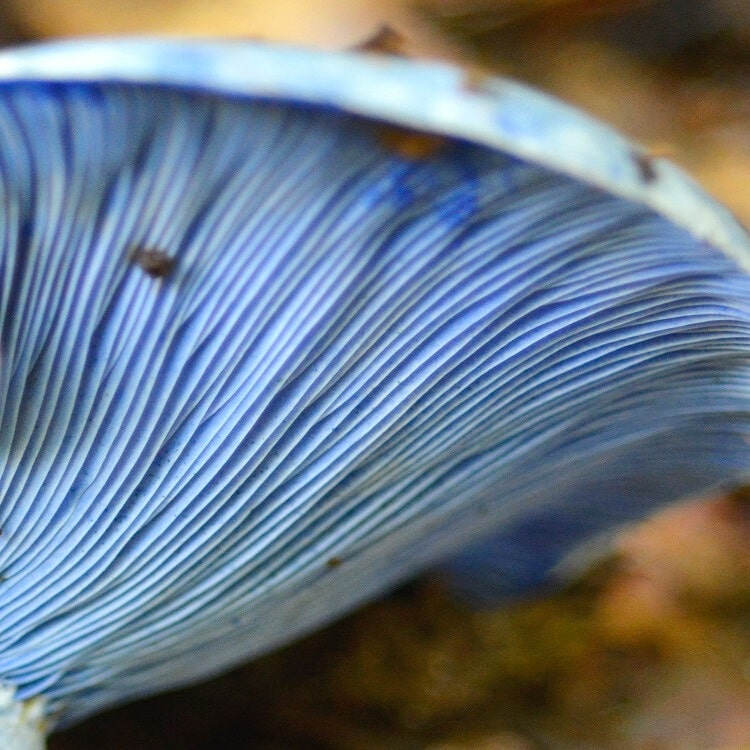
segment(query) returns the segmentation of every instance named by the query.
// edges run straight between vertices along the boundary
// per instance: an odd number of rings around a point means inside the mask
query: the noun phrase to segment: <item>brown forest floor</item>
[[[52,738],[50,750],[250,749],[269,750],[536,750],[564,748],[643,750],[739,750],[750,747],[750,501],[739,496],[676,508],[624,535],[613,558],[575,587],[551,599],[520,604],[492,614],[475,614],[456,605],[433,580],[414,584],[317,635],[205,685],[120,708]],[[416,10],[413,3],[315,0],[301,2],[167,0],[158,4],[145,0],[13,1],[3,11],[8,39],[106,31],[167,30],[222,34],[227,32],[296,39],[308,32],[323,44],[337,41],[325,20],[346,17],[343,44],[365,35],[378,19],[392,20],[420,49],[432,49],[530,81],[601,116],[653,150],[681,164],[750,225],[750,4],[728,0],[483,0],[424,0]],[[709,7],[715,28],[699,15]]]

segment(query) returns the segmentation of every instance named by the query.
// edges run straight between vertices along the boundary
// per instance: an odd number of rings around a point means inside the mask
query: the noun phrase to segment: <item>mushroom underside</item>
[[[0,683],[17,687],[19,699],[46,695],[50,716],[61,726],[117,702],[205,677],[317,627],[397,583],[450,557],[474,594],[488,600],[543,585],[565,555],[594,535],[643,516],[659,505],[745,477],[750,456],[750,280],[734,261],[647,208],[502,152],[447,138],[428,159],[394,151],[383,125],[326,109],[138,85],[27,83],[0,86],[0,594]]]

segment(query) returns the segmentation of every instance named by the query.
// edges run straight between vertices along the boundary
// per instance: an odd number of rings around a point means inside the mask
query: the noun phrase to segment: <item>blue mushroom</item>
[[[0,54],[0,747],[41,748],[44,732],[125,700],[207,677],[308,632],[426,568],[442,566],[458,586],[484,604],[554,584],[595,541],[667,502],[744,481],[750,466],[750,240],[732,217],[666,161],[650,158],[617,134],[570,108],[507,80],[480,80],[454,67],[358,53],[333,54],[254,44],[144,40],[92,40],[42,45]]]

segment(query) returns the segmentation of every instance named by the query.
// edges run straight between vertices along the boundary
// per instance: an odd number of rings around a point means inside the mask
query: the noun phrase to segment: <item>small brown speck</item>
[[[442,136],[394,126],[387,125],[378,127],[377,136],[383,146],[392,153],[405,159],[419,161],[428,159],[446,148],[450,140]]]
[[[464,77],[462,83],[462,88],[466,91],[472,93],[483,93],[488,91],[488,83],[494,77],[487,71],[478,67],[469,67],[464,70]]]
[[[388,24],[382,24],[374,34],[363,41],[351,47],[352,51],[367,53],[372,53],[400,57],[406,57],[405,51],[406,43],[405,39],[401,34]]]
[[[326,564],[329,569],[333,569],[337,568],[341,565],[343,561],[340,557],[332,557],[327,560]]]
[[[132,262],[139,266],[145,273],[153,278],[165,278],[171,273],[176,264],[176,260],[164,251],[157,248],[145,247],[135,247],[131,251],[129,256]]]
[[[658,177],[654,164],[654,157],[646,153],[640,152],[633,152],[633,161],[637,169],[642,182],[646,184],[650,184],[656,181]]]

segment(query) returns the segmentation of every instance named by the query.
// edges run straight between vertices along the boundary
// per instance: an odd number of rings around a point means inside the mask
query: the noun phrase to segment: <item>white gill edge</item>
[[[44,706],[44,699],[38,696],[27,701],[17,701],[15,697],[15,687],[0,684],[0,749],[5,750],[44,750],[46,733],[45,729]]]
[[[154,84],[224,94],[321,105],[417,129],[459,138],[493,147],[585,181],[617,195],[646,205],[725,253],[750,273],[750,237],[728,210],[704,192],[692,179],[666,160],[644,155],[640,148],[609,127],[573,107],[514,81],[487,77],[446,64],[346,52],[335,53],[248,41],[209,41],[144,38],[102,38],[45,43],[0,52],[0,82],[18,80],[60,82],[88,81]]]

